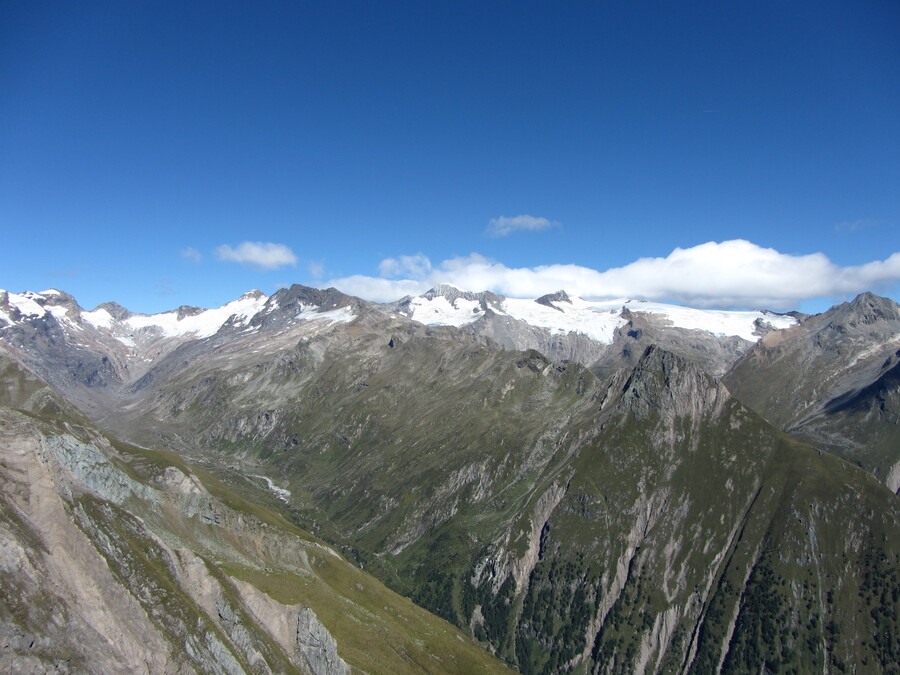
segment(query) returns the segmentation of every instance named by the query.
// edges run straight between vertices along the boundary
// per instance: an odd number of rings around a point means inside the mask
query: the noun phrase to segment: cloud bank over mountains
[[[379,277],[356,275],[330,280],[327,284],[347,293],[375,301],[385,302],[421,293],[440,283],[447,282],[472,291],[490,290],[510,297],[533,298],[562,288],[571,294],[589,299],[633,298],[681,303],[697,307],[795,309],[804,300],[856,294],[866,290],[877,290],[900,282],[900,251],[885,259],[854,266],[839,266],[823,254],[791,255],[739,239],[720,242],[710,242],[689,248],[677,248],[665,257],[641,258],[624,266],[601,271],[573,264],[559,264],[522,268],[511,268],[476,253],[443,261],[435,266],[424,254],[384,259],[379,266]]]

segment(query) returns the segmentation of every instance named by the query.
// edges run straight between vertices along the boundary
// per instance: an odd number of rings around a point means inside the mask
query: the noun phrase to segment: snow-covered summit
[[[255,289],[218,308],[208,309],[184,306],[171,311],[152,315],[133,313],[114,303],[105,303],[90,311],[83,310],[72,296],[55,289],[40,292],[11,293],[0,290],[0,331],[18,324],[39,322],[49,315],[69,334],[106,336],[129,347],[162,339],[202,339],[211,337],[224,328],[252,331],[267,327],[317,319],[341,322],[352,321],[363,302],[332,289],[321,290],[294,285],[269,296]],[[609,300],[588,300],[570,296],[563,290],[534,299],[509,298],[488,291],[471,292],[450,284],[442,284],[418,296],[381,306],[383,310],[401,314],[426,325],[466,326],[480,320],[511,319],[548,331],[551,336],[577,334],[605,345],[613,343],[616,331],[638,313],[650,318],[656,326],[705,331],[714,336],[736,336],[748,341],[756,341],[766,329],[790,327],[796,323],[795,317],[763,311],[738,311],[706,310],[624,298]]]
[[[440,284],[419,296],[413,297],[406,297],[394,303],[389,303],[387,307],[416,321],[430,325],[450,325],[458,327],[472,322],[489,312],[499,308],[504,299],[502,296],[489,292],[477,293],[461,289],[451,284]]]
[[[39,319],[51,314],[59,320],[69,322],[81,311],[75,300],[71,295],[55,289],[49,289],[40,293],[28,291],[20,293],[13,293],[0,289],[0,321],[10,325],[20,321]]]
[[[129,317],[121,323],[135,331],[146,328],[157,328],[164,335],[170,337],[185,335],[191,333],[200,338],[209,337],[216,333],[227,323],[240,326],[246,325],[264,306],[269,297],[259,292],[245,294],[233,301],[214,309],[183,308],[165,313],[152,315],[136,314]]]
[[[32,292],[12,293],[0,289],[0,330],[29,322],[39,321],[51,315],[66,332],[83,334],[88,333],[114,339],[130,348],[142,342],[173,338],[201,339],[211,337],[226,327],[250,330],[254,318],[284,309],[277,304],[284,296],[283,291],[271,297],[258,290],[247,292],[235,300],[213,309],[185,306],[166,312],[154,314],[134,313],[115,303],[104,303],[90,311],[83,310],[72,296],[54,289],[38,293]],[[320,307],[313,302],[309,302],[287,317],[288,322],[320,319],[332,321],[349,321],[355,317],[351,308]]]
[[[443,284],[419,296],[404,299],[396,308],[414,320],[429,325],[449,325],[460,327],[477,321],[489,312],[523,321],[532,326],[548,329],[553,334],[582,334],[603,344],[611,344],[616,330],[628,322],[627,310],[632,313],[643,313],[661,320],[663,324],[679,328],[705,331],[717,336],[736,336],[749,341],[759,340],[761,327],[786,328],[796,324],[796,318],[764,311],[733,311],[696,309],[674,305],[622,298],[618,299],[597,301],[571,297],[563,290],[534,299],[514,299],[487,292],[474,293],[449,285]]]

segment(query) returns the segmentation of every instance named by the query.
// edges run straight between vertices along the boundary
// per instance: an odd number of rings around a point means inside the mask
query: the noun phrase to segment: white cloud
[[[803,255],[785,254],[741,239],[722,242],[711,242],[685,249],[677,248],[666,257],[642,258],[622,267],[602,271],[571,264],[560,264],[526,268],[511,268],[477,254],[446,260],[435,267],[422,255],[407,257],[416,260],[416,265],[400,263],[405,257],[386,259],[379,268],[384,276],[394,276],[402,270],[419,272],[403,280],[358,276],[332,280],[328,283],[350,294],[381,302],[420,293],[442,282],[448,282],[473,291],[490,290],[510,297],[531,298],[562,289],[573,295],[594,299],[625,297],[674,302],[700,307],[794,309],[803,300],[849,295],[885,287],[900,282],[900,251],[883,260],[845,267],[834,264],[822,253]]]
[[[425,279],[432,270],[432,266],[428,257],[421,253],[418,253],[412,256],[399,256],[396,258],[388,258],[382,261],[379,265],[379,272],[382,277],[390,277],[406,276],[416,279]]]
[[[490,220],[486,231],[489,236],[496,237],[501,237],[506,236],[515,231],[520,230],[536,231],[558,226],[560,224],[543,217],[535,217],[528,215],[520,215],[513,217],[507,217],[503,216],[496,218]]]
[[[321,287],[334,287],[347,294],[376,302],[390,302],[401,298],[407,295],[418,295],[428,290],[432,284],[427,281],[405,280],[392,280],[361,275],[355,275],[329,281]]]
[[[180,253],[181,257],[187,260],[198,263],[202,261],[203,257],[199,251],[192,247],[184,248]]]
[[[293,252],[286,245],[267,242],[254,242],[244,241],[235,248],[228,245],[222,245],[216,248],[215,253],[219,260],[249,265],[269,270],[273,270],[287,265],[296,266],[297,259]]]

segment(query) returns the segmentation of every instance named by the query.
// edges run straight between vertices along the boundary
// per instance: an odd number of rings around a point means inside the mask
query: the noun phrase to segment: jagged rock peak
[[[657,411],[664,416],[673,415],[679,416],[704,414],[717,409],[731,396],[723,384],[704,371],[699,365],[683,357],[652,344],[646,349],[623,387],[622,398],[623,405],[641,418]]]
[[[561,311],[560,308],[556,307],[553,303],[560,302],[565,302],[571,304],[571,300],[565,291],[563,289],[551,294],[546,294],[536,299],[535,302]]]
[[[872,331],[881,332],[893,332],[900,321],[900,308],[894,301],[868,292],[859,295],[851,301],[835,306],[823,313],[810,318],[815,320],[814,325],[818,325],[828,334],[832,334],[841,340],[847,334],[867,333]]]
[[[319,289],[295,284],[288,288],[282,288],[269,298],[266,304],[284,310],[291,310],[296,309],[300,306],[308,307],[315,306],[326,312],[353,304],[356,299],[343,293],[335,288]]]
[[[442,283],[426,292],[421,296],[431,301],[437,297],[442,297],[452,304],[458,299],[462,298],[471,301],[476,301],[481,302],[483,306],[487,303],[494,304],[500,303],[504,300],[504,296],[488,291],[477,292],[466,291],[448,283]]]
[[[699,366],[685,358],[654,344],[650,344],[644,351],[635,369],[635,372],[660,374],[668,380],[678,376],[682,373],[701,373],[704,377],[708,377]]]
[[[257,289],[253,289],[245,293],[240,296],[239,300],[254,300],[262,298],[267,297],[264,293]]]
[[[76,299],[68,293],[55,289],[51,288],[36,294],[36,299],[40,304],[70,307],[75,308],[79,308]]]
[[[859,295],[853,300],[835,308],[835,312],[847,316],[851,325],[870,325],[883,320],[892,321],[900,320],[900,308],[894,301],[874,294],[870,292],[866,292]]]
[[[195,316],[204,312],[205,310],[199,307],[193,306],[183,305],[178,307],[176,311],[176,316],[179,321],[189,316]]]
[[[101,309],[107,311],[116,321],[123,321],[133,315],[129,310],[117,303],[113,302],[106,302],[97,306],[94,311],[100,310]]]

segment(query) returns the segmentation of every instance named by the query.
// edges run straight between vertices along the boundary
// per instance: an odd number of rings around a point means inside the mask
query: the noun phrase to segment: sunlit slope
[[[251,472],[266,475],[291,493],[290,513],[395,588],[470,632],[520,671],[651,672],[744,672],[765,663],[782,672],[848,667],[887,673],[897,661],[898,507],[896,496],[858,468],[790,439],[733,398],[724,387],[695,364],[658,348],[649,348],[634,367],[603,381],[578,364],[552,362],[537,352],[497,352],[458,332],[404,333],[391,323],[355,323],[351,329],[325,333],[277,352],[241,359],[199,361],[164,385],[144,391],[134,428],[167,434],[168,441]]]
[[[3,566],[0,623],[5,645],[0,661],[10,671],[42,671],[56,668],[93,672],[139,670],[158,672],[370,672],[504,672],[505,668],[451,626],[389,590],[371,576],[349,564],[331,548],[270,511],[237,495],[220,480],[169,452],[151,451],[113,441],[86,425],[46,386],[4,359],[0,425],[3,489],[0,493],[0,536]]]

